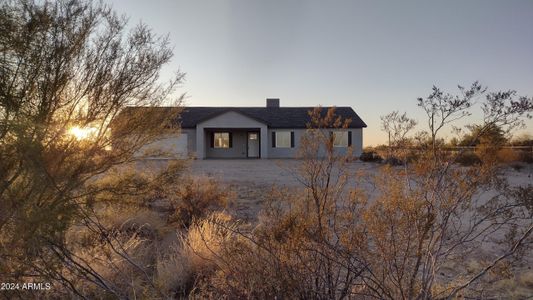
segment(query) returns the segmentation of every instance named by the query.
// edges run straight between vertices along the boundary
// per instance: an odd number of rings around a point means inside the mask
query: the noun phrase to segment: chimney
[[[266,101],[266,107],[269,108],[279,108],[280,106],[280,99],[278,98],[267,98]]]

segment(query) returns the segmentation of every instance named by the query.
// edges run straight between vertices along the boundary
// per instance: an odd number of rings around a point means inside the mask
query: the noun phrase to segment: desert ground
[[[303,187],[297,178],[300,161],[293,159],[208,159],[206,160],[193,160],[189,162],[186,172],[194,176],[206,176],[211,177],[230,188],[235,194],[235,200],[229,208],[230,212],[238,218],[248,222],[255,220],[268,193],[273,187],[282,188],[298,188]],[[533,164],[520,164],[521,168],[517,169],[510,166],[504,168],[505,175],[512,186],[533,184]],[[349,165],[349,172],[355,176],[363,177],[359,184],[363,184],[369,193],[372,193],[372,184],[365,185],[364,176],[374,176],[381,164],[356,161]],[[154,160],[141,163],[151,168],[160,168],[167,164],[167,160]]]

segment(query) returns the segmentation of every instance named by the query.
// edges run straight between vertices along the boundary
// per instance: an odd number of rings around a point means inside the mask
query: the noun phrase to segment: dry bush
[[[317,109],[309,113],[313,121],[303,138],[300,155],[303,159],[296,175],[303,187],[300,191],[274,190],[270,192],[270,199],[260,218],[260,224],[250,233],[235,232],[237,238],[223,248],[219,254],[222,262],[216,272],[206,284],[203,293],[231,298],[343,298],[352,296],[360,274],[364,271],[364,266],[359,259],[360,247],[364,247],[364,233],[357,229],[361,219],[359,212],[366,198],[356,190],[346,193],[347,183],[350,177],[347,167],[352,160],[351,153],[340,155],[335,151],[329,129],[347,127],[346,121],[336,116],[333,109],[324,113]]]
[[[218,259],[216,253],[220,253],[223,246],[232,235],[235,225],[230,223],[231,217],[224,213],[215,213],[204,219],[196,221],[180,239],[181,247],[180,254],[185,257],[189,264],[193,274],[205,274],[211,272]]]
[[[520,151],[520,161],[530,164],[532,164],[533,162],[533,151]]]
[[[503,148],[498,151],[496,155],[498,162],[503,163],[509,163],[516,162],[520,160],[520,153],[512,149],[507,148]]]
[[[380,155],[373,151],[365,151],[360,155],[359,159],[364,162],[375,162],[379,163],[384,160],[383,159]]]
[[[311,278],[305,276],[306,264],[302,264],[310,258],[296,257],[295,251],[296,245],[291,247],[290,242],[299,238],[283,243],[274,240],[264,239],[255,240],[248,236],[237,233],[236,238],[227,243],[219,254],[222,262],[212,275],[198,288],[197,295],[208,298],[219,297],[234,299],[262,299],[285,298],[300,298],[311,297],[309,293],[312,289],[308,284]],[[305,251],[301,248],[300,255]]]
[[[206,177],[182,177],[175,189],[171,191],[171,195],[167,195],[172,212],[169,218],[171,222],[177,222],[186,227],[190,226],[191,222],[195,219],[200,219],[205,217],[214,211],[222,210],[228,206],[232,194],[229,189],[221,186],[221,184],[212,178]]]
[[[465,151],[458,154],[455,159],[455,162],[464,166],[469,166],[478,165],[482,163],[482,161],[476,153],[472,151]]]
[[[144,237],[152,239],[156,239],[161,237],[165,234],[169,232],[170,228],[167,224],[164,217],[160,214],[152,210],[142,207],[118,203],[113,205],[108,204],[98,209],[98,216],[102,225],[109,230],[127,233],[136,233]]]
[[[150,168],[121,167],[105,174],[90,183],[90,188],[98,191],[95,195],[88,217],[93,222],[85,222],[73,227],[68,236],[71,251],[83,259],[83,266],[92,270],[99,280],[105,282],[107,286],[103,288],[92,280],[82,280],[75,285],[81,294],[96,296],[106,295],[105,290],[111,290],[108,294],[123,297],[131,297],[133,293],[147,297],[183,297],[189,294],[199,280],[208,275],[214,268],[210,259],[225,238],[222,230],[214,224],[228,222],[230,217],[222,213],[211,213],[221,210],[226,206],[230,193],[219,186],[217,182],[209,178],[184,177],[182,173],[183,163],[169,163],[166,169],[155,171]],[[175,236],[177,228],[180,232],[177,241],[168,245],[169,236]],[[171,208],[159,212],[153,209],[163,206]],[[139,243],[133,246],[133,240]],[[95,259],[86,259],[91,255]]]
[[[337,155],[332,149],[327,129],[342,127],[343,122],[329,110],[325,115],[316,110],[310,116],[320,119],[302,140],[302,159],[297,178],[302,184],[300,191],[271,192],[273,199],[264,210],[259,224],[252,233],[235,232],[236,237],[217,253],[222,262],[201,290],[202,295],[232,298],[277,298],[332,299],[355,298],[396,299],[450,299],[458,297],[480,298],[486,295],[498,295],[493,282],[505,282],[523,261],[533,228],[527,190],[510,187],[502,176],[496,160],[496,148],[484,143],[478,149],[476,159],[468,169],[452,164],[458,158],[448,152],[439,141],[438,132],[448,124],[468,115],[474,96],[485,91],[477,82],[469,90],[462,88],[459,96],[444,94],[436,87],[427,99],[419,99],[419,105],[428,113],[429,139],[420,148],[419,158],[401,168],[381,167],[375,176],[368,178],[375,188],[375,194],[370,197],[360,190],[358,182],[348,185],[349,180],[365,178],[348,172],[350,158]],[[488,93],[486,102],[482,106],[487,126],[499,125],[512,127],[519,124],[520,116],[533,109],[533,102],[525,97],[514,101],[514,92]],[[485,254],[483,249],[490,249],[492,254]],[[457,269],[449,272],[451,265]]]
[[[371,271],[363,274],[363,280],[366,284],[367,292],[385,299],[437,298],[445,297],[471,285],[464,295],[475,295],[476,285],[487,286],[487,282],[471,280],[480,274],[485,274],[485,267],[495,272],[502,263],[494,263],[499,257],[492,257],[483,261],[477,260],[477,256],[485,249],[498,247],[507,256],[515,255],[513,247],[503,245],[512,244],[529,235],[528,227],[515,231],[515,222],[524,222],[528,225],[528,218],[523,206],[517,206],[516,198],[501,191],[493,198],[486,193],[494,193],[501,182],[495,175],[495,165],[485,164],[468,168],[446,167],[447,162],[429,163],[431,159],[413,164],[409,173],[400,174],[393,168],[383,167],[373,180],[378,190],[377,196],[369,206],[363,208],[364,222],[369,242],[373,246],[361,255]],[[455,266],[453,272],[443,272],[450,264]],[[493,281],[503,279],[500,277],[494,277]],[[513,232],[517,235],[511,238]]]
[[[502,299],[521,300],[530,298],[532,293],[533,287],[533,272],[531,270],[523,272],[522,274],[512,276],[508,278],[497,281],[494,282],[490,290],[491,290],[493,296],[496,296]]]
[[[221,263],[220,255],[224,246],[229,243],[236,225],[232,221],[230,216],[224,213],[214,213],[203,219],[195,220],[187,230],[179,234],[179,240],[169,253],[163,256],[159,257],[156,268],[156,276],[155,281],[157,286],[161,289],[164,294],[174,297],[179,296],[183,297],[188,295],[214,273]]]
[[[155,261],[154,254],[159,251],[157,240],[162,237],[156,234],[159,232],[151,227],[156,222],[160,227],[162,219],[148,213],[144,211],[132,210],[125,210],[118,206],[116,210],[107,207],[82,220],[75,226],[71,226],[65,237],[68,247],[63,248],[59,245],[51,245],[63,262],[64,268],[61,272],[62,284],[69,284],[70,288],[66,290],[56,289],[60,293],[64,293],[62,297],[82,296],[92,298],[134,298],[139,296],[152,297],[159,294],[153,283],[152,277]],[[122,211],[122,224],[115,222],[113,216],[119,216]],[[147,232],[146,228],[152,228]]]
[[[134,295],[150,295],[151,283],[150,275],[144,272],[151,269],[155,262],[154,257],[155,249],[154,244],[139,235],[128,233],[117,234],[110,240],[98,243],[97,242],[91,247],[79,247],[77,251],[73,251],[78,260],[82,261],[96,274],[98,274],[98,278],[114,291],[114,294],[123,297],[134,297]],[[79,292],[85,295],[95,297],[100,297],[107,294],[102,287],[89,281],[80,280],[76,280],[76,287]]]
[[[54,285],[69,289],[70,285],[62,280],[61,273],[71,259],[64,237],[72,224],[77,224],[95,200],[97,192],[86,185],[114,166],[134,160],[132,155],[147,142],[152,140],[165,130],[179,131],[174,120],[181,111],[178,107],[162,111],[150,110],[120,118],[128,106],[179,105],[181,96],[173,94],[184,73],[179,72],[165,83],[160,81],[160,70],[173,56],[166,37],[155,35],[146,25],[126,26],[127,20],[114,13],[110,7],[102,3],[83,0],[63,1],[0,1],[0,95],[0,211],[0,276],[3,281],[21,282],[23,274],[31,276],[34,281],[53,281]],[[126,186],[109,186],[109,194],[114,187],[126,192]],[[137,132],[144,132],[139,138],[127,139]],[[85,132],[85,136],[76,135],[75,130]],[[114,200],[121,199],[122,194],[115,193]]]
[[[298,193],[290,190],[290,197],[287,191],[273,191],[271,206],[266,207],[260,218],[261,222],[251,235],[241,232],[235,232],[235,238],[226,243],[218,254],[221,262],[216,271],[202,287],[199,292],[201,296],[209,296],[226,297],[232,299],[298,298],[302,299],[325,298],[343,298],[352,294],[352,286],[362,269],[354,255],[359,245],[360,232],[339,228],[319,229],[317,216],[310,208],[310,198],[305,196],[306,192]],[[346,212],[339,216],[339,227],[348,226],[357,222],[356,214]]]

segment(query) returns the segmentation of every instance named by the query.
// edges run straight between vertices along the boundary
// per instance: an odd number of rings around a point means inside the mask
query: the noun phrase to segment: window
[[[213,134],[214,142],[214,148],[230,148],[230,133],[228,132],[216,132]]]
[[[257,140],[258,138],[258,134],[256,133],[249,133],[249,139],[252,140]]]
[[[349,145],[348,131],[333,131],[333,146],[336,147],[348,147]]]
[[[274,139],[273,147],[278,148],[290,148],[293,146],[292,139],[293,133],[289,131],[278,131],[274,132],[274,134],[275,138]]]

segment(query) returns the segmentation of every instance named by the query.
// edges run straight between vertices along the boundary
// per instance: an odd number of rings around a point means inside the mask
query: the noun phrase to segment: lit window
[[[336,147],[348,147],[348,132],[346,131],[334,131],[333,134],[333,146]]]
[[[249,139],[252,140],[257,140],[258,136],[257,133],[250,133],[249,135]]]
[[[217,132],[215,133],[214,134],[214,148],[229,148],[230,146],[230,134],[227,132]]]
[[[291,146],[291,132],[289,131],[277,131],[275,134],[276,139],[275,140],[275,147],[278,148],[290,148]]]

